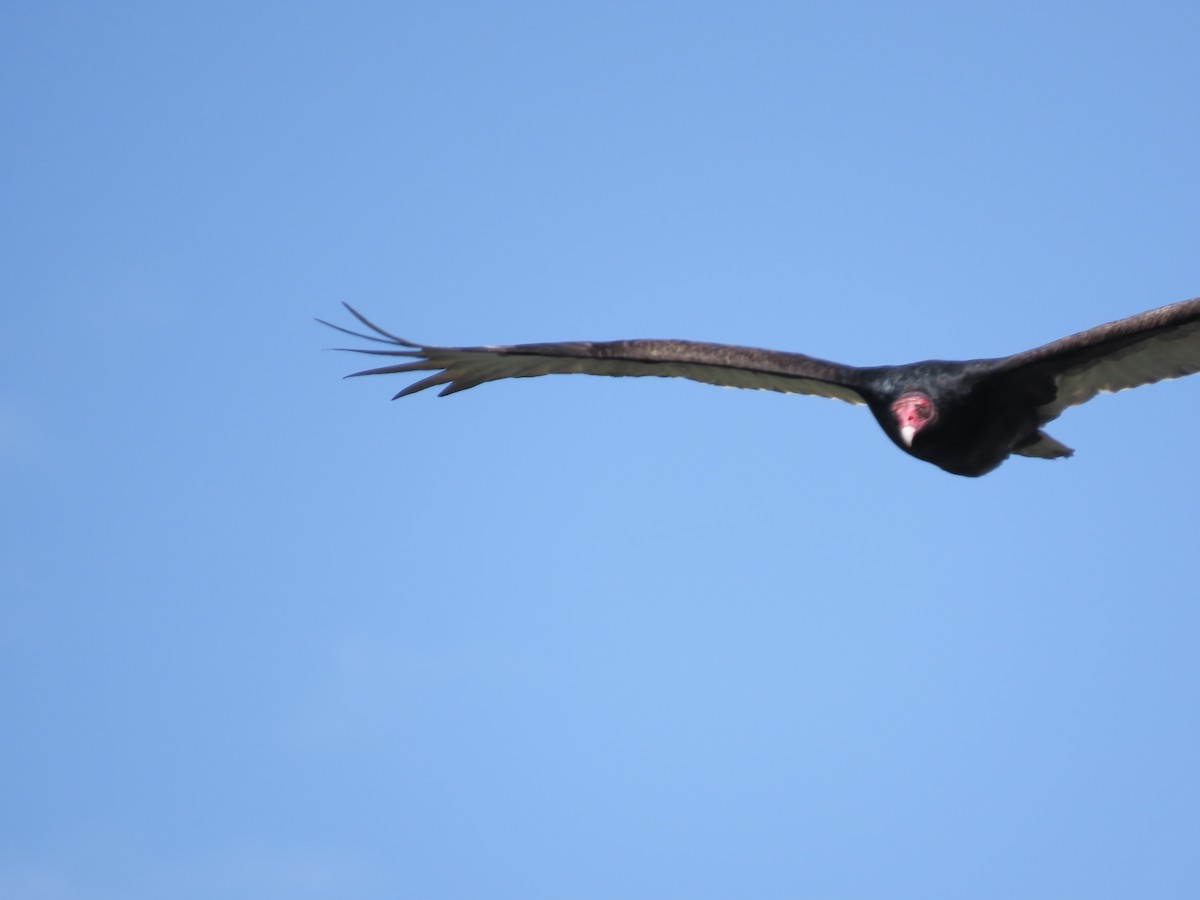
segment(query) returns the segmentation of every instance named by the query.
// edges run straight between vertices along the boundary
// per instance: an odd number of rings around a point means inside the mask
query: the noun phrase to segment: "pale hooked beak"
[[[899,432],[903,442],[906,447],[911,447],[914,436],[916,432],[916,428],[910,425],[902,426]]]

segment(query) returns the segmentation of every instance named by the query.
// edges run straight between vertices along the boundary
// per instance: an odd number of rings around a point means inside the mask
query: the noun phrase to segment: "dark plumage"
[[[390,349],[343,348],[363,353],[402,358],[407,361],[359,372],[353,375],[433,372],[395,395],[399,397],[442,384],[441,396],[498,379],[574,373],[598,375],[682,377],[714,385],[816,395],[867,405],[885,432],[904,451],[956,475],[979,476],[991,471],[1012,454],[1049,459],[1070,456],[1074,452],[1039,430],[1069,408],[1101,394],[1200,372],[1200,298],[1196,298],[1135,315],[1009,357],[955,362],[929,361],[897,366],[852,367],[793,353],[718,344],[671,340],[550,343],[458,348],[417,345],[386,332],[347,305],[347,309],[374,334],[363,334],[320,320],[323,324],[360,338],[389,345]]]

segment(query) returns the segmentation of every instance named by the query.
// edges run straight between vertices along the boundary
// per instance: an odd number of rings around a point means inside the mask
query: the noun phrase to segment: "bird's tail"
[[[1071,457],[1075,450],[1067,447],[1045,433],[1039,430],[1036,434],[1014,450],[1014,454],[1030,457],[1048,459]]]

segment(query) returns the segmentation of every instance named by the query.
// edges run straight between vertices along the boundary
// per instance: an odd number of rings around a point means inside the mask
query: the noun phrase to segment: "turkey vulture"
[[[381,329],[345,303],[349,312],[374,334],[364,334],[320,320],[323,324],[356,337],[389,345],[390,349],[340,348],[409,360],[356,373],[352,376],[431,371],[430,375],[401,390],[393,399],[442,384],[441,396],[499,379],[573,373],[597,375],[681,377],[713,385],[815,395],[867,406],[890,439],[904,452],[960,476],[982,476],[1013,454],[1048,459],[1071,456],[1074,452],[1039,429],[1066,410],[1097,395],[1200,372],[1200,297],[1102,325],[1037,348],[1002,358],[961,361],[926,361],[896,366],[852,367],[794,353],[719,344],[673,340],[544,343],[457,348],[417,345]]]

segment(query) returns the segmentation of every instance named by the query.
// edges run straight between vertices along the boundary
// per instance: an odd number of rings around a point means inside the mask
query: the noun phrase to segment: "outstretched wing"
[[[1200,372],[1200,297],[1163,307],[1094,328],[1010,357],[1002,362],[993,373],[1001,382],[1024,389],[1044,399],[1038,407],[1040,423],[1048,422],[1070,407],[1084,403],[1100,393],[1109,393]]]
[[[859,369],[796,354],[718,344],[671,340],[641,340],[598,342],[573,342],[454,348],[417,345],[384,331],[348,305],[343,305],[374,334],[363,334],[320,320],[323,324],[359,338],[390,345],[391,349],[340,348],[362,353],[401,358],[407,361],[359,372],[346,377],[430,371],[430,375],[399,391],[394,399],[442,384],[441,396],[499,379],[578,373],[594,375],[679,377],[714,385],[816,395],[862,405],[865,401],[859,390]]]

